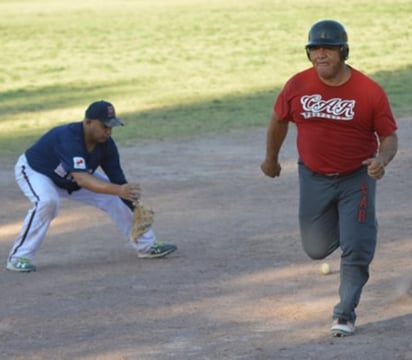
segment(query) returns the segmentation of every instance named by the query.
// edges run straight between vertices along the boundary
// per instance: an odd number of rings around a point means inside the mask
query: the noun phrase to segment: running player
[[[288,122],[293,122],[297,128],[298,167],[300,188],[299,220],[303,247],[308,256],[314,259],[323,259],[340,247],[341,251],[339,302],[334,308],[331,332],[335,336],[351,335],[355,332],[356,308],[359,302],[362,290],[369,277],[369,267],[374,255],[377,237],[377,224],[375,210],[376,181],[384,176],[386,167],[397,152],[397,126],[386,95],[378,84],[346,63],[349,53],[346,30],[341,23],[331,20],[321,20],[310,28],[306,52],[313,66],[293,76],[285,85],[276,100],[273,113],[267,132],[266,157],[260,168],[267,176],[276,177],[280,175],[279,152],[288,131]]]

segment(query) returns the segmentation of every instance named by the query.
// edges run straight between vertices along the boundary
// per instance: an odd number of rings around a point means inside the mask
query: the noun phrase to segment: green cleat
[[[36,266],[30,262],[30,260],[26,258],[15,258],[17,259],[12,259],[7,262],[7,266],[6,267],[8,270],[20,272],[31,272],[36,271]]]
[[[136,255],[140,258],[158,258],[163,257],[177,250],[177,246],[173,244],[169,244],[161,242],[162,241],[156,241],[151,248],[147,251],[138,251]]]

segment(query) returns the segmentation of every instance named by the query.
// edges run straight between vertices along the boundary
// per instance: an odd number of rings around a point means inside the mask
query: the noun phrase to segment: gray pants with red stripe
[[[302,242],[305,252],[313,259],[323,259],[340,247],[341,251],[340,278],[340,284],[339,291],[340,301],[334,308],[333,317],[353,321],[357,320],[355,310],[359,302],[362,290],[369,278],[369,266],[375,253],[377,237],[377,223],[375,209],[376,187],[376,181],[367,175],[366,166],[347,176],[326,176],[317,174],[308,169],[304,164],[299,163],[300,200],[299,209],[299,219]]]

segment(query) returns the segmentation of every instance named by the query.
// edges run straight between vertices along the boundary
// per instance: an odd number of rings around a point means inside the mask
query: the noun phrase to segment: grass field
[[[1,23],[0,40],[2,47],[0,118],[0,156],[14,156],[49,127],[65,122],[81,120],[86,106],[91,102],[103,98],[113,102],[127,126],[115,131],[114,137],[124,145],[136,143],[142,139],[189,136],[209,132],[219,132],[234,128],[266,125],[274,98],[285,80],[295,72],[309,66],[304,50],[308,30],[315,21],[324,18],[334,18],[345,24],[349,35],[350,49],[350,64],[370,75],[381,83],[388,93],[396,115],[411,114],[412,65],[410,16],[412,12],[412,1],[406,0],[348,0],[336,6],[329,1],[308,0],[80,0],[0,0]]]

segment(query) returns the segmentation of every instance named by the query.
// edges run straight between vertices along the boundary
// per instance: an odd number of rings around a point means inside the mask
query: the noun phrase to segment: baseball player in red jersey
[[[301,237],[304,250],[313,259],[323,259],[340,247],[341,255],[339,296],[340,300],[333,310],[333,321],[331,332],[333,336],[345,336],[355,334],[356,310],[362,290],[369,278],[369,267],[375,252],[377,237],[377,224],[375,208],[376,182],[384,176],[386,167],[396,154],[398,145],[396,132],[397,126],[385,91],[374,81],[346,63],[349,53],[346,30],[342,24],[333,20],[322,20],[311,26],[306,47],[307,56],[313,66],[291,77],[287,82],[275,101],[272,117],[267,130],[266,157],[261,166],[263,173],[270,177],[280,176],[279,153],[291,122],[297,126],[298,169],[300,189],[299,218]]]

